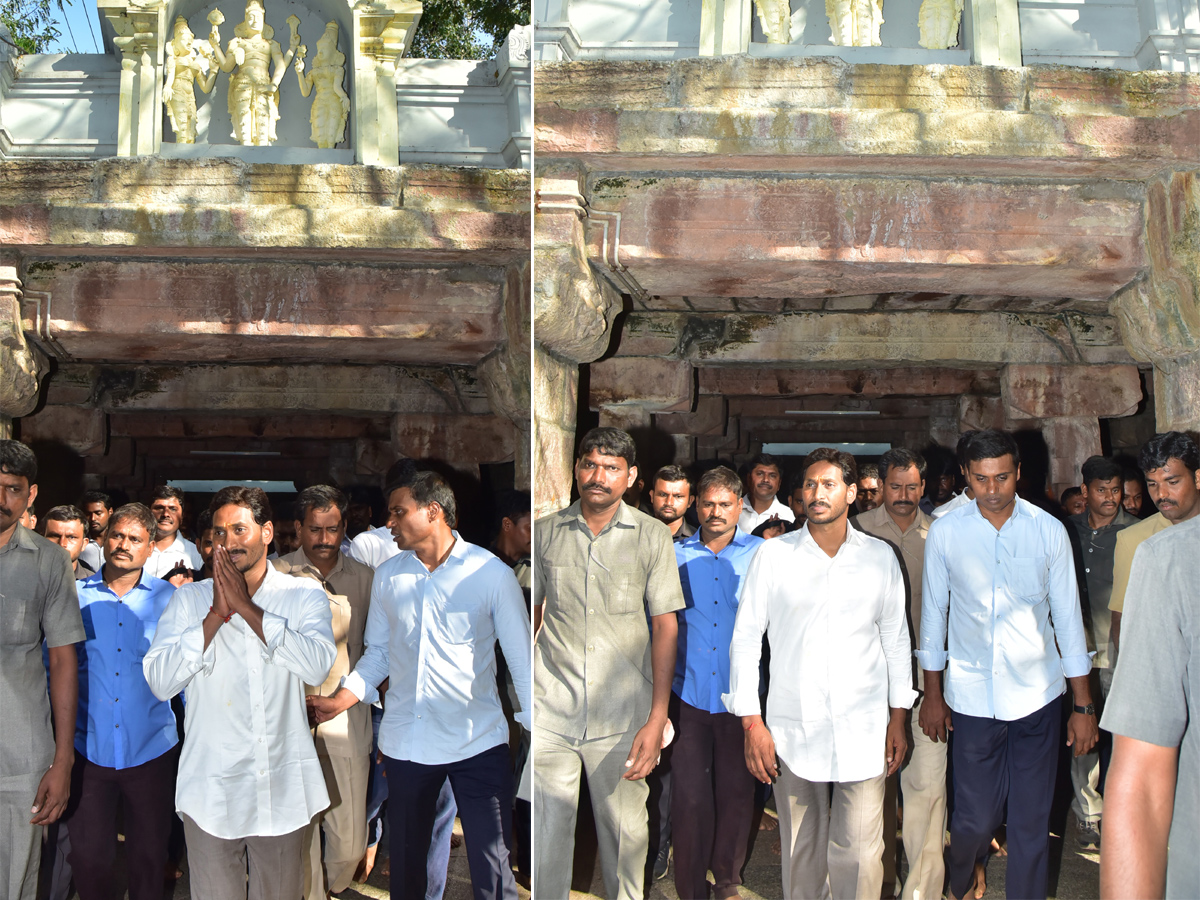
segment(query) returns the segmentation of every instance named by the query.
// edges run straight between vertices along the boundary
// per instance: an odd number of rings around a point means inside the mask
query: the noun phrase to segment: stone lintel
[[[689,411],[692,405],[693,393],[693,373],[691,364],[686,361],[652,358],[613,357],[590,365],[589,405],[595,410],[614,406],[633,405],[648,411]]]
[[[512,421],[503,416],[491,415],[480,416],[424,414],[400,414],[392,419],[392,443],[399,453],[415,459],[445,460],[458,468],[462,464],[500,463],[513,460],[518,432]]]
[[[981,370],[919,367],[881,369],[872,367],[827,369],[702,367],[698,371],[698,392],[702,395],[792,396],[823,395],[864,397],[960,395],[969,393],[998,394],[1000,387],[996,370]]]
[[[257,440],[352,440],[372,435],[387,436],[390,432],[390,416],[342,416],[333,414],[249,416],[229,415],[209,415],[190,411],[186,415],[172,416],[142,413],[114,413],[108,416],[109,434],[114,438],[202,440],[213,438],[239,438]],[[22,420],[22,428],[41,417],[37,416]]]
[[[34,415],[23,417],[20,421],[21,439],[26,442],[43,441],[63,444],[81,456],[96,456],[105,454],[106,444],[106,426],[105,415],[102,410],[77,407],[51,407],[47,406]]]
[[[601,405],[599,409],[598,424],[602,427],[611,427],[620,429],[630,433],[649,429],[652,421],[650,411],[645,407],[633,405],[621,406]]]
[[[1135,413],[1143,397],[1140,375],[1136,366],[1074,366],[1012,365],[1005,368],[1002,377],[1002,394],[1005,405],[1005,414],[1010,420],[1094,416],[1104,418],[1125,416]]]

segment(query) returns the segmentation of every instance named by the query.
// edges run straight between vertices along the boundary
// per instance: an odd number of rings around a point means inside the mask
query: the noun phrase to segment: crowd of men
[[[646,877],[664,877],[672,865],[679,898],[736,898],[752,830],[769,785],[778,812],[784,898],[982,897],[989,855],[1004,834],[1008,898],[1047,897],[1050,823],[1060,752],[1069,752],[1078,844],[1101,849],[1101,896],[1200,897],[1200,869],[1192,848],[1200,834],[1200,739],[1190,725],[1200,691],[1197,533],[1200,529],[1200,450],[1182,433],[1157,434],[1140,451],[1136,473],[1099,455],[1082,464],[1078,503],[1071,513],[1019,494],[1022,454],[1012,434],[994,430],[964,433],[956,449],[959,473],[932,473],[921,453],[894,447],[869,467],[830,447],[809,454],[781,502],[781,462],[759,455],[739,474],[713,461],[694,479],[679,466],[664,467],[648,480],[649,506],[642,509],[634,441],[618,428],[595,428],[582,438],[574,468],[579,500],[534,525],[535,886],[538,898],[567,899],[581,777],[587,776],[606,895],[614,900],[642,900]],[[899,806],[907,876],[901,879],[895,843]],[[1142,519],[1143,490],[1159,511]]]
[[[392,897],[424,900],[443,896],[454,817],[460,818],[475,898],[516,898],[512,853],[514,793],[529,799],[528,772],[510,752],[511,732],[531,727],[529,568],[531,506],[528,493],[511,492],[500,500],[496,539],[490,551],[460,537],[455,494],[442,476],[405,459],[392,468],[386,482],[387,525],[348,536],[348,495],[330,484],[301,490],[289,514],[276,518],[263,490],[233,485],[217,492],[199,520],[194,543],[183,536],[186,497],[172,486],[155,489],[149,501],[117,504],[102,492],[86,492],[76,506],[55,506],[40,517],[40,535],[26,526],[37,492],[37,458],[24,443],[0,440],[0,773],[0,893],[10,900],[33,900],[39,889],[58,900],[74,889],[83,900],[116,898],[125,886],[131,900],[161,900],[165,879],[177,877],[173,823],[180,823],[192,896],[201,900],[326,898],[370,870],[383,821],[389,834]]]

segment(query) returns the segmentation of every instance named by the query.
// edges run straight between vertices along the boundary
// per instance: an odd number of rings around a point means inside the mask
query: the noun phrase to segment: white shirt
[[[954,496],[944,504],[934,509],[930,515],[932,519],[937,519],[954,510],[962,507],[972,502],[973,498],[969,496],[965,490]]]
[[[1087,676],[1090,668],[1071,547],[1064,525],[1018,496],[1011,516],[998,531],[980,512],[975,500],[934,521],[926,540],[919,662],[924,671],[946,670],[942,692],[951,709],[967,715],[1013,721],[1037,711],[1065,691],[1064,677]]]
[[[382,526],[360,533],[352,540],[348,555],[354,559],[376,569],[385,561],[399,554],[399,550],[389,528]]]
[[[144,568],[153,577],[164,578],[168,572],[181,562],[194,570],[201,570],[203,562],[196,545],[176,533],[174,541],[165,550],[161,550],[156,547],[152,552]]]
[[[413,553],[405,551],[385,562],[375,573],[365,635],[367,649],[343,685],[362,701],[374,700],[374,688],[390,675],[383,721],[379,733],[379,747],[388,757],[434,766],[464,760],[508,741],[510,733],[497,691],[495,643],[498,637],[522,707],[515,717],[527,729],[531,727],[531,626],[521,590],[510,568],[486,550],[458,538],[445,562],[431,573]]]
[[[738,528],[747,534],[751,534],[755,528],[775,515],[788,522],[795,522],[795,516],[791,508],[780,502],[777,497],[773,498],[771,505],[762,513],[758,513],[754,510],[749,497],[743,497],[743,506],[739,517]]]
[[[81,551],[79,559],[90,567],[93,572],[99,571],[104,561],[102,546],[97,542],[89,539]]]
[[[736,716],[759,715],[759,667],[763,632],[767,633],[772,648],[770,689],[765,715],[780,757],[796,775],[814,782],[851,782],[879,776],[885,769],[885,738],[891,708],[910,708],[917,696],[912,687],[911,646],[906,620],[903,576],[891,546],[852,527],[832,559],[813,540],[806,525],[799,530],[765,542],[750,565],[742,587],[732,640],[730,692],[721,697],[727,709]]]
[[[268,565],[265,578],[252,599],[263,611],[264,644],[239,615],[220,626],[206,651],[202,623],[212,604],[213,582],[209,580],[185,585],[176,591],[161,618],[143,665],[147,681],[154,694],[165,701],[186,688],[185,734],[176,787],[176,807],[209,834],[223,839],[284,835],[304,826],[330,802],[307,720],[304,684],[322,684],[336,657],[328,598],[318,585],[281,573]]]

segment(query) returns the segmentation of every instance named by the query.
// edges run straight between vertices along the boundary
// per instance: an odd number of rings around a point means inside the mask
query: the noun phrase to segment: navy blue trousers
[[[512,793],[512,778],[508,744],[502,744],[467,759],[443,765],[427,765],[384,757],[389,785],[388,826],[390,835],[391,895],[399,900],[426,900],[428,863],[440,792],[448,779],[452,789],[462,826],[475,900],[515,900],[517,893],[510,862]]]
[[[971,885],[975,862],[985,860],[994,831],[1004,822],[1007,801],[1007,841],[1006,896],[1012,900],[1037,900],[1048,895],[1049,819],[1056,781],[1059,738],[1061,733],[1060,697],[1022,719],[1011,721],[974,717],[954,711],[952,744],[954,805],[949,856],[950,887],[955,896],[963,897]]]

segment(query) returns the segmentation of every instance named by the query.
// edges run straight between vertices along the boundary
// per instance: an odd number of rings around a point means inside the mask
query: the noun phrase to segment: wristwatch
[[[1081,706],[1073,703],[1073,710],[1075,713],[1087,715],[1095,715],[1095,707],[1093,703],[1090,703],[1085,706]]]

